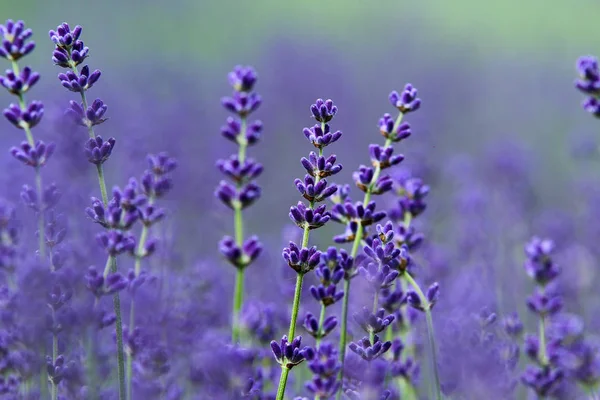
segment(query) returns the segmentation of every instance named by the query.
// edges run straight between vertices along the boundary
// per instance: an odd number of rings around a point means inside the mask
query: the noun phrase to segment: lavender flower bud
[[[383,265],[372,262],[363,261],[363,266],[359,267],[358,271],[361,275],[370,285],[374,291],[391,286],[394,281],[398,276],[399,272],[391,269],[389,265]]]
[[[304,274],[315,268],[318,264],[321,256],[321,252],[317,250],[316,246],[309,248],[304,248],[300,249],[294,242],[290,242],[288,247],[284,248],[282,255],[284,259],[290,267],[300,274]]]
[[[101,165],[108,160],[111,154],[115,144],[116,140],[111,137],[107,141],[103,141],[102,136],[97,136],[94,138],[90,138],[86,143],[84,148],[85,154],[89,162],[96,165]]]
[[[257,120],[247,125],[245,137],[241,138],[241,124],[240,120],[233,117],[228,117],[225,125],[221,127],[221,132],[224,137],[236,143],[246,143],[249,145],[253,145],[259,141],[262,131],[263,126],[261,121]]]
[[[72,298],[73,292],[70,290],[63,291],[60,286],[54,285],[51,291],[47,296],[47,303],[49,307],[56,311],[58,310]]]
[[[35,43],[28,40],[33,34],[31,29],[25,29],[24,22],[20,20],[16,22],[10,19],[3,25],[0,24],[0,38],[2,41],[0,48],[0,57],[5,58],[10,61],[17,61],[22,57],[30,53],[35,47]]]
[[[523,324],[519,318],[517,313],[513,313],[506,316],[503,320],[503,324],[504,330],[509,336],[513,337],[517,337],[521,335],[523,331]]]
[[[128,285],[128,283],[120,273],[111,273],[107,275],[106,279],[97,271],[95,267],[90,267],[85,277],[87,290],[90,290],[95,297],[99,298],[105,295],[111,295],[125,289]]]
[[[323,201],[332,195],[337,191],[337,186],[334,184],[330,186],[327,186],[327,179],[322,179],[317,182],[315,180],[311,175],[305,175],[304,182],[298,178],[294,182],[296,187],[303,197],[309,201],[314,202],[321,202]]]
[[[20,129],[25,129],[26,127],[33,128],[40,122],[44,114],[44,108],[42,103],[38,101],[32,101],[23,111],[18,105],[12,104],[6,109],[3,110],[3,114],[7,120],[13,124],[16,127]]]
[[[236,114],[241,117],[246,117],[252,112],[256,111],[262,102],[261,96],[256,93],[252,92],[235,92],[232,97],[224,97],[221,101],[222,105],[229,111]]]
[[[563,302],[561,297],[553,295],[550,293],[545,293],[538,291],[527,299],[527,305],[531,311],[540,315],[540,316],[553,315],[557,314],[561,310],[563,306]]]
[[[372,344],[368,337],[366,337],[357,342],[351,342],[349,346],[350,350],[354,352],[364,360],[370,362],[381,356],[385,353],[391,348],[392,342],[390,341],[385,342],[381,342],[378,335],[374,335],[374,340]]]
[[[385,316],[385,309],[379,309],[376,314],[372,314],[365,306],[360,312],[354,313],[353,317],[356,323],[364,330],[368,333],[380,333],[393,322],[395,318],[394,315],[389,315]]]
[[[410,306],[418,310],[423,311],[427,310],[427,309],[431,310],[437,302],[439,298],[439,284],[435,281],[427,290],[425,296],[426,296],[427,304],[424,304],[421,299],[416,292],[412,291],[407,293],[407,301]]]
[[[342,383],[337,380],[337,376],[341,368],[341,364],[338,359],[338,354],[336,348],[330,343],[322,343],[316,352],[312,352],[306,357],[309,369],[314,375],[313,379],[306,384],[307,390],[312,393],[315,397],[324,399],[333,397],[340,387]]]
[[[13,70],[6,70],[6,76],[0,76],[0,85],[6,88],[9,93],[17,95],[26,93],[29,89],[37,83],[40,77],[39,73],[33,72],[30,67],[26,66],[17,76]]]
[[[90,74],[89,68],[86,64],[81,70],[78,75],[73,71],[68,71],[65,73],[60,73],[57,78],[60,80],[63,87],[72,92],[81,93],[91,88],[97,82],[101,75],[101,70],[95,70]]]
[[[399,142],[407,138],[412,134],[411,129],[409,124],[405,122],[401,124],[395,129],[395,120],[390,116],[392,115],[385,113],[379,121],[378,126],[382,135],[393,142]]]
[[[70,106],[65,112],[66,115],[73,120],[73,122],[79,125],[89,127],[101,124],[109,118],[103,118],[103,117],[107,110],[107,105],[105,105],[101,99],[96,99],[85,111],[83,108],[83,104],[72,101],[69,102]]]
[[[377,168],[378,167],[382,170],[399,164],[404,160],[404,156],[400,154],[398,155],[393,155],[394,148],[390,146],[391,147],[385,147],[375,144],[371,144],[369,147],[370,154],[373,167]]]
[[[554,280],[560,273],[560,268],[554,262],[551,256],[551,254],[555,246],[551,240],[534,237],[525,247],[525,251],[527,258],[525,265],[526,273],[538,284],[544,286]]]
[[[402,219],[409,212],[413,217],[416,217],[425,211],[426,207],[425,199],[429,193],[430,187],[424,184],[422,180],[417,178],[398,179],[397,186],[397,193],[400,198],[398,202],[399,210],[397,213]]]
[[[357,187],[362,191],[366,193],[370,190],[371,193],[375,195],[379,195],[389,191],[393,187],[393,182],[391,178],[387,175],[379,177],[374,183],[373,181],[375,173],[374,168],[367,167],[363,165],[359,166],[359,171],[354,172],[353,178]]]
[[[321,284],[317,286],[311,286],[310,291],[315,300],[321,303],[326,307],[331,305],[342,299],[344,295],[344,291],[337,291],[335,284],[325,285]]]
[[[582,106],[584,110],[590,113],[596,117],[600,118],[600,101],[597,99],[593,97],[589,97],[583,101]]]
[[[155,223],[161,221],[165,216],[165,210],[157,207],[153,205],[147,205],[139,209],[140,219],[145,226],[151,226]]]
[[[218,160],[216,165],[220,172],[227,176],[235,182],[239,184],[245,184],[250,181],[257,178],[263,172],[263,166],[250,158],[246,159],[243,163],[239,161],[237,155],[232,155],[228,160]]]
[[[281,340],[280,344],[275,341],[271,341],[271,348],[277,362],[285,368],[290,369],[304,361],[306,356],[312,357],[312,349],[305,347],[300,350],[301,342],[301,336],[296,337],[292,342],[288,342],[288,338],[284,335]]]
[[[98,243],[107,253],[113,257],[126,252],[134,252],[136,243],[133,235],[127,234],[119,231],[109,230],[111,231],[99,233],[96,237]]]
[[[337,317],[333,316],[328,317],[324,320],[323,325],[320,330],[318,319],[310,312],[305,315],[305,317],[303,325],[309,334],[315,338],[315,339],[319,339],[323,338],[333,331],[337,325]]]
[[[337,204],[341,204],[346,202],[350,202],[351,200],[349,196],[350,194],[350,185],[346,184],[342,185],[336,185],[338,186],[338,190],[335,194],[330,197],[331,202],[335,205]]]
[[[392,91],[389,96],[390,103],[395,107],[402,113],[406,113],[418,110],[421,104],[421,99],[417,97],[417,89],[410,84],[406,84],[404,89],[400,95],[397,91]]]
[[[334,117],[337,112],[337,107],[333,103],[331,99],[325,101],[322,99],[317,99],[315,104],[311,105],[310,109],[315,119],[319,122],[323,123],[327,123]]]
[[[238,191],[234,186],[225,181],[221,181],[215,193],[216,196],[226,205],[232,209],[240,208],[244,209],[253,204],[261,196],[261,189],[255,182],[251,182],[244,186]],[[156,190],[156,184],[154,190]]]
[[[305,136],[316,148],[321,149],[336,141],[340,139],[342,135],[342,131],[337,131],[332,133],[328,124],[325,124],[324,130],[321,125],[315,125],[311,128],[304,128],[303,132]]]
[[[231,264],[237,268],[245,268],[249,265],[259,256],[262,251],[262,245],[258,240],[258,236],[253,236],[247,239],[241,248],[237,246],[234,239],[226,235],[219,243],[219,247],[220,251]]]
[[[580,78],[575,81],[575,87],[585,94],[594,95],[600,95],[600,71],[597,58],[592,56],[583,56],[578,59],[576,67]]]
[[[338,164],[335,164],[336,160],[336,155],[331,155],[327,157],[323,156],[319,156],[314,152],[310,152],[308,159],[303,157],[301,160],[302,165],[310,176],[315,177],[323,178],[334,175],[342,170],[342,165]]]
[[[314,209],[308,208],[303,202],[298,202],[297,206],[291,206],[289,214],[290,218],[296,225],[302,229],[308,228],[310,230],[319,228],[329,221],[330,217],[329,213],[325,211],[327,206],[322,205]]]
[[[66,367],[64,357],[63,355],[59,355],[53,363],[52,358],[48,356],[46,360],[46,369],[48,374],[48,378],[54,385],[58,385],[62,381]]]
[[[53,155],[55,148],[54,142],[47,145],[42,141],[37,141],[33,147],[27,141],[23,141],[19,147],[12,147],[10,151],[13,156],[18,160],[29,166],[36,168],[44,166],[48,160]]]

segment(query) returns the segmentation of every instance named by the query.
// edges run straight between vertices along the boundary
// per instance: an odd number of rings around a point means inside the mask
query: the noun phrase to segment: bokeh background
[[[425,279],[449,276],[447,307],[464,306],[475,313],[482,297],[468,295],[478,284],[464,285],[461,271],[475,272],[495,289],[495,307],[507,310],[522,309],[528,288],[521,269],[523,243],[534,234],[552,236],[558,243],[565,270],[576,271],[566,281],[574,289],[569,308],[597,328],[600,323],[591,318],[597,298],[592,284],[599,277],[594,266],[599,255],[597,222],[600,179],[597,149],[599,122],[580,108],[582,97],[573,87],[575,61],[579,55],[600,53],[600,3],[592,0],[563,1],[525,0],[486,1],[462,0],[401,1],[397,0],[257,1],[145,0],[63,1],[1,0],[0,19],[23,19],[34,31],[38,49],[26,60],[43,75],[35,96],[47,104],[47,116],[36,136],[60,145],[50,174],[64,190],[67,204],[83,209],[96,188],[92,171],[79,153],[86,134],[65,124],[61,114],[72,95],[61,88],[51,61],[52,45],[46,33],[63,21],[84,26],[84,42],[91,48],[90,67],[102,69],[102,79],[90,93],[108,102],[110,119],[96,133],[117,138],[117,146],[106,168],[109,184],[123,185],[129,176],[141,174],[147,152],[168,151],[180,160],[175,192],[166,202],[172,213],[166,238],[172,247],[173,273],[201,260],[215,260],[215,273],[232,274],[231,268],[219,260],[216,243],[233,229],[232,215],[212,197],[220,178],[214,166],[215,160],[235,151],[232,144],[222,139],[218,131],[227,115],[220,105],[220,98],[231,93],[225,76],[235,64],[252,64],[260,74],[257,90],[265,100],[257,115],[265,124],[264,142],[250,149],[251,156],[264,163],[263,197],[246,215],[247,231],[258,234],[268,248],[248,288],[251,296],[278,298],[281,292],[264,290],[292,277],[280,264],[280,248],[297,233],[289,227],[288,210],[299,198],[292,181],[304,173],[298,161],[311,150],[301,131],[312,124],[308,107],[319,97],[334,99],[340,110],[332,126],[346,134],[333,150],[345,168],[336,181],[348,183],[359,164],[368,163],[368,144],[382,142],[376,124],[382,113],[391,112],[386,95],[411,81],[418,89],[424,107],[409,118],[415,134],[400,146],[407,159],[402,166],[432,185],[427,216],[417,223],[430,242],[422,260],[432,267],[423,275]],[[0,193],[17,203],[21,184],[31,176],[5,152],[1,159]],[[0,124],[0,148],[9,148],[21,139],[4,119]],[[314,239],[326,247],[340,227],[331,225]],[[0,93],[1,105],[13,100],[6,93]],[[222,288],[228,300],[231,285]]]

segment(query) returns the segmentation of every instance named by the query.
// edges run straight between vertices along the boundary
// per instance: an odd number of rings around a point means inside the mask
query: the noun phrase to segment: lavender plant
[[[253,236],[244,241],[244,228],[242,210],[253,204],[261,195],[260,187],[254,181],[262,172],[263,168],[261,164],[250,158],[246,158],[247,148],[258,142],[262,131],[262,122],[257,120],[248,124],[248,116],[258,109],[262,101],[260,96],[252,90],[257,80],[257,75],[252,67],[236,66],[229,76],[229,83],[233,86],[234,92],[233,97],[226,97],[222,99],[222,105],[237,117],[228,117],[226,125],[221,128],[222,136],[238,145],[238,153],[231,156],[227,159],[218,160],[217,165],[218,170],[232,181],[233,185],[224,180],[220,182],[215,194],[223,203],[234,211],[234,238],[226,236],[222,239],[219,245],[221,252],[225,257],[236,269],[236,275],[232,317],[232,341],[236,344],[240,339],[240,313],[243,306],[244,282],[244,270],[261,254],[262,248],[257,236]]]

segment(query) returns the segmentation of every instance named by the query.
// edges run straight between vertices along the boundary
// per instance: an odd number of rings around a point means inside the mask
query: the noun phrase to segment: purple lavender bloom
[[[327,285],[321,284],[317,286],[311,286],[310,291],[314,299],[319,302],[324,306],[329,306],[337,302],[342,299],[344,295],[344,291],[338,291],[335,284],[331,284]],[[339,270],[342,272],[341,276],[343,277],[343,271]]]
[[[304,248],[300,249],[294,242],[290,242],[288,247],[284,248],[282,255],[284,259],[290,267],[300,274],[305,274],[315,268],[319,263],[321,255],[321,252],[317,250],[316,246],[309,248]]]
[[[252,182],[246,185],[238,190],[232,185],[225,181],[221,181],[215,193],[216,196],[227,206],[234,210],[238,207],[245,209],[251,205],[261,197],[261,188],[256,183]]]
[[[243,269],[249,265],[259,256],[262,251],[262,245],[258,240],[258,236],[252,236],[246,240],[241,248],[236,243],[232,237],[226,236],[219,242],[219,247],[220,251],[231,264],[237,268]]]
[[[362,329],[368,333],[380,333],[392,323],[395,319],[394,315],[385,315],[385,310],[382,308],[378,310],[375,314],[371,313],[365,306],[360,312],[354,313],[353,317],[356,323],[361,326]]]
[[[582,105],[583,109],[596,117],[600,117],[600,100],[597,100],[599,99],[593,97],[589,97],[583,101]]]
[[[98,243],[109,255],[114,256],[127,252],[131,253],[135,250],[136,242],[134,236],[120,231],[112,230],[99,233],[96,237]]]
[[[317,124],[310,128],[304,128],[303,132],[306,138],[318,149],[322,149],[335,142],[340,139],[342,135],[342,131],[331,132],[328,124],[324,124],[324,128],[320,125]]]
[[[33,72],[30,67],[26,66],[18,75],[12,70],[6,70],[5,76],[0,76],[0,85],[6,88],[8,92],[15,95],[24,94],[39,81],[40,76],[38,72]]]
[[[401,179],[397,182],[397,186],[396,190],[399,197],[398,204],[398,209],[395,213],[403,218],[409,212],[413,217],[416,217],[423,213],[427,206],[425,199],[429,193],[430,187],[424,184],[422,180],[418,178],[409,178],[405,179]]]
[[[224,97],[221,101],[222,105],[229,111],[236,114],[241,117],[246,117],[250,114],[258,109],[262,102],[261,96],[256,93],[252,92],[249,93],[245,92],[235,92],[232,97]]]
[[[327,123],[332,120],[337,112],[337,108],[331,99],[325,100],[321,99],[317,99],[315,104],[311,105],[310,109],[315,119],[319,122],[323,123]]]
[[[525,372],[521,378],[521,381],[527,386],[533,389],[536,393],[536,394],[542,398],[552,394],[558,387],[563,379],[564,373],[560,370],[552,369],[544,367],[528,366]]]
[[[373,167],[377,168],[378,166],[381,170],[400,164],[404,159],[403,154],[393,155],[394,147],[384,147],[376,144],[372,144],[369,146],[369,150]]]
[[[297,206],[292,206],[290,209],[289,217],[296,225],[302,229],[308,228],[310,230],[316,229],[321,227],[329,221],[330,217],[329,213],[326,210],[326,206],[322,205],[314,209],[307,207],[303,202],[298,202]]]
[[[436,282],[430,285],[425,294],[427,304],[423,304],[421,299],[416,292],[412,291],[408,292],[407,297],[407,301],[410,306],[418,310],[423,311],[427,309],[432,309],[438,301],[439,297],[439,284]]]
[[[0,38],[2,41],[0,48],[0,57],[4,58],[10,61],[16,61],[28,54],[35,48],[35,43],[32,41],[28,41],[33,33],[31,29],[25,29],[24,22],[20,20],[15,22],[9,18],[4,25],[0,24]]]
[[[251,92],[256,82],[258,77],[256,71],[250,66],[243,66],[239,65],[234,67],[234,70],[228,74],[229,83],[231,84],[235,91],[242,92]]]
[[[554,315],[561,311],[563,304],[562,298],[550,292],[542,292],[538,290],[531,296],[527,300],[527,305],[531,311],[542,316],[549,316]]]
[[[311,175],[306,175],[303,181],[299,179],[295,179],[294,183],[296,187],[302,196],[307,200],[314,203],[324,201],[332,195],[338,190],[336,185],[327,186],[327,179],[322,179],[317,182]]]
[[[378,177],[374,183],[373,180],[375,177],[375,169],[361,165],[358,171],[354,172],[353,177],[356,185],[361,191],[370,193],[376,195],[380,195],[389,191],[392,189],[393,182],[390,176],[386,175]]]
[[[307,332],[316,339],[321,339],[325,337],[331,333],[336,327],[338,322],[336,317],[334,316],[327,317],[323,322],[323,326],[321,328],[319,325],[319,321],[312,313],[308,312],[305,316],[304,320],[303,325]]]
[[[385,264],[384,265],[373,262],[365,261],[361,267],[359,267],[358,271],[363,278],[369,283],[373,290],[377,291],[381,289],[390,287],[399,275],[398,271],[392,269],[389,265]]]
[[[111,154],[115,144],[116,140],[112,137],[105,141],[103,140],[101,136],[97,136],[94,138],[90,138],[86,143],[84,147],[85,154],[89,162],[96,165],[101,165],[108,160]]]
[[[304,361],[307,356],[312,358],[313,349],[307,347],[301,348],[301,336],[297,336],[292,342],[289,342],[287,336],[283,335],[280,344],[275,341],[270,341],[271,348],[277,362],[285,368],[290,369]]]
[[[308,391],[318,398],[325,399],[331,398],[337,392],[341,385],[337,378],[337,376],[341,368],[341,364],[338,359],[338,353],[335,347],[330,343],[323,343],[316,351],[311,353],[306,357],[309,369],[313,374],[313,379],[305,384]]]
[[[327,157],[323,156],[319,156],[314,152],[310,152],[308,159],[303,157],[301,160],[302,165],[303,165],[307,172],[311,177],[316,177],[323,178],[334,175],[338,173],[342,170],[342,165],[338,164],[335,164],[336,160],[336,156],[333,154]]]
[[[101,75],[101,70],[96,70],[90,73],[89,67],[85,65],[78,74],[72,71],[68,71],[65,73],[60,73],[57,78],[60,80],[63,87],[72,92],[80,93],[85,91],[91,88],[97,82]]]
[[[358,202],[354,204],[349,201],[335,204],[330,213],[331,219],[339,223],[346,224],[346,231],[342,234],[334,237],[334,241],[337,243],[353,242],[357,232],[360,226],[363,231],[363,237],[365,237],[366,227],[378,222],[385,218],[386,213],[382,211],[375,211],[376,203],[373,201],[364,206],[362,202]]]
[[[415,111],[419,109],[421,104],[421,99],[417,97],[417,89],[410,84],[406,84],[405,88],[400,94],[396,91],[392,91],[389,96],[390,103],[395,107],[402,113],[406,113]]]
[[[357,342],[351,342],[349,345],[350,350],[354,352],[364,360],[370,362],[376,359],[386,353],[390,349],[392,345],[391,341],[382,342],[378,335],[374,335],[374,340],[372,344],[368,337],[363,338]]]
[[[99,273],[94,266],[89,268],[85,277],[87,289],[97,298],[107,295],[111,295],[120,291],[126,288],[128,284],[124,277],[119,273],[109,273],[106,278]]]
[[[27,141],[23,141],[19,147],[12,147],[10,151],[13,156],[18,160],[29,166],[36,168],[44,166],[48,160],[53,155],[55,148],[54,142],[47,145],[42,141],[37,141],[33,147]]]
[[[385,113],[379,121],[378,126],[382,135],[387,139],[393,142],[399,142],[411,136],[412,132],[409,124],[405,122],[400,124],[395,130],[395,120],[390,116],[392,115]]]
[[[263,172],[263,167],[261,164],[250,158],[246,159],[242,162],[240,162],[237,155],[232,155],[228,160],[218,160],[216,164],[219,171],[238,184],[245,184],[252,180],[257,178]]]
[[[81,126],[90,127],[101,124],[109,118],[103,118],[108,108],[101,99],[95,99],[91,105],[89,105],[84,111],[83,104],[71,100],[69,103],[69,107],[64,113],[75,123]]]
[[[41,202],[36,191],[30,185],[23,185],[21,193],[21,198],[25,205],[37,212],[49,210],[57,204],[62,194],[57,188],[55,184],[52,184],[43,189]]]
[[[42,103],[38,101],[31,101],[23,111],[18,105],[12,104],[7,108],[3,110],[3,114],[7,120],[13,124],[16,127],[20,129],[31,128],[35,127],[41,120],[44,114],[44,107]]]
[[[6,203],[0,200],[0,269],[11,271],[15,268],[14,264],[17,251],[16,245],[18,244],[19,240],[14,208],[10,206]]]
[[[525,247],[525,251],[527,258],[525,265],[526,272],[538,285],[546,285],[555,279],[560,273],[560,269],[557,264],[553,261],[551,255],[554,248],[554,244],[551,240],[534,237]]]
[[[575,82],[576,88],[586,94],[593,95],[600,95],[600,71],[597,58],[593,56],[582,56],[577,61],[577,65],[576,65],[579,77]]]
[[[505,317],[502,322],[503,322],[504,331],[511,337],[519,337],[523,332],[523,324],[520,319],[517,313],[512,313]]]
[[[247,125],[245,136],[241,136],[242,132],[240,119],[232,117],[228,117],[225,125],[221,127],[221,133],[227,139],[237,143],[245,143],[249,145],[256,144],[260,139],[262,133],[263,125],[261,121],[255,121]]]

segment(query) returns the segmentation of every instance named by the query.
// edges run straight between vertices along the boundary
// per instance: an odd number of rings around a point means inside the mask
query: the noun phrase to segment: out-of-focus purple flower
[[[376,144],[372,144],[369,146],[369,150],[373,167],[378,168],[382,170],[399,164],[404,160],[404,156],[401,154],[393,155],[394,147],[384,147]]]
[[[531,388],[541,397],[546,397],[554,392],[558,387],[564,376],[564,373],[560,370],[534,366],[528,366],[524,374],[522,375],[521,380],[525,385]]]
[[[531,311],[540,315],[541,316],[555,315],[561,310],[563,306],[563,302],[561,297],[547,292],[536,291],[534,294],[527,299],[527,305]]]
[[[42,103],[38,101],[32,101],[22,110],[17,104],[11,104],[8,108],[4,109],[3,114],[7,120],[13,124],[16,127],[20,129],[31,128],[35,127],[41,120],[44,114],[44,107]]]
[[[245,268],[249,265],[259,256],[262,251],[262,245],[258,240],[258,236],[252,236],[246,240],[241,248],[236,243],[232,237],[226,236],[219,242],[219,247],[220,251],[231,264],[237,268]]]
[[[312,357],[313,350],[308,347],[301,348],[301,336],[297,337],[289,343],[287,336],[283,335],[280,344],[275,341],[271,341],[270,346],[277,362],[285,368],[290,369],[304,361],[306,356]]]
[[[421,311],[425,311],[427,309],[431,310],[437,302],[439,298],[439,284],[436,282],[430,285],[425,294],[427,304],[423,304],[421,299],[416,292],[412,291],[408,292],[407,297],[407,301],[410,306]]]
[[[62,195],[55,184],[52,184],[43,189],[42,198],[39,199],[36,191],[30,185],[23,185],[21,193],[21,198],[26,205],[37,212],[49,210],[57,204]]]
[[[385,311],[383,308],[378,310],[375,314],[371,313],[365,306],[361,311],[353,314],[353,317],[355,321],[362,329],[368,333],[380,333],[392,323],[395,319],[394,315],[385,315]]]
[[[376,359],[386,353],[390,349],[392,345],[391,341],[382,342],[378,335],[374,335],[374,340],[372,344],[368,337],[363,338],[357,342],[351,342],[349,345],[350,350],[357,354],[359,356],[366,361],[370,362]]]
[[[86,143],[84,147],[85,154],[89,162],[98,165],[102,165],[110,156],[114,147],[116,140],[112,137],[105,141],[103,140],[101,136],[97,136],[94,138],[90,138]]]
[[[45,165],[48,159],[53,155],[55,148],[54,142],[47,145],[42,141],[37,141],[33,147],[27,141],[23,141],[19,147],[12,147],[10,151],[15,158],[27,165],[37,168]]]
[[[17,95],[26,93],[28,90],[38,82],[40,77],[39,73],[32,71],[30,67],[26,66],[18,75],[12,70],[6,70],[5,76],[0,76],[0,85],[4,87],[12,94]]]
[[[363,237],[365,237],[366,227],[378,222],[385,218],[386,214],[384,211],[375,211],[376,203],[373,201],[364,206],[362,202],[358,202],[354,204],[349,201],[335,204],[330,213],[331,219],[339,223],[346,224],[346,229],[344,233],[333,238],[336,243],[344,243],[353,241],[359,228],[363,229]]]
[[[304,248],[300,249],[294,242],[290,242],[288,247],[284,248],[282,255],[284,259],[290,267],[300,274],[304,274],[315,268],[319,263],[321,255],[321,252],[317,250],[316,246],[309,248]]]
[[[16,61],[28,54],[35,48],[35,43],[29,40],[33,33],[31,29],[26,29],[23,21],[21,20],[15,22],[9,18],[4,25],[0,24],[0,37],[2,41],[0,48],[0,57],[5,58],[11,61]]]
[[[395,128],[395,120],[390,116],[392,115],[386,113],[380,119],[378,125],[381,133],[385,138],[390,140],[393,142],[399,142],[411,136],[412,132],[409,124],[405,122],[400,124],[399,126]]]
[[[48,374],[48,378],[54,385],[58,385],[63,379],[66,366],[65,364],[65,360],[63,355],[59,355],[53,363],[52,357],[48,356],[46,360],[46,369]]]
[[[105,295],[111,295],[120,291],[127,287],[128,283],[120,273],[109,273],[106,278],[97,271],[95,267],[91,266],[88,270],[87,274],[85,276],[87,290],[90,290],[95,297],[99,298]]]
[[[560,269],[556,263],[552,260],[552,252],[555,246],[551,240],[535,237],[525,246],[525,251],[527,258],[525,265],[526,272],[538,285],[546,285],[555,279],[560,273]]]
[[[232,97],[226,97],[221,100],[222,105],[229,111],[236,114],[241,117],[245,117],[258,109],[262,102],[261,96],[256,93],[252,92],[249,93],[245,92],[235,92]]]
[[[0,269],[12,271],[15,267],[14,262],[17,252],[17,246],[19,238],[15,215],[15,209],[3,201],[0,200]]]
[[[312,380],[306,383],[306,389],[317,398],[325,399],[332,398],[341,386],[337,376],[341,368],[341,364],[338,359],[338,353],[334,345],[330,343],[322,343],[316,351],[311,353],[306,357],[309,369],[314,375]]]
[[[132,253],[135,249],[136,243],[134,236],[120,231],[112,230],[99,233],[96,237],[98,243],[109,255],[114,256],[128,252]]]
[[[70,70],[64,73],[60,73],[58,77],[63,87],[70,91],[80,93],[85,91],[91,88],[99,79],[101,75],[101,71],[97,69],[90,73],[89,67],[85,65],[78,74]]]
[[[401,179],[397,181],[396,192],[399,197],[397,214],[403,218],[409,212],[413,217],[416,217],[423,213],[427,206],[425,199],[429,193],[430,187],[424,184],[420,178],[409,178],[405,179]]]
[[[328,335],[334,330],[338,323],[336,316],[330,316],[325,319],[321,328],[319,325],[319,321],[312,313],[308,312],[305,316],[304,320],[303,325],[307,332],[316,339],[322,339]]]
[[[256,82],[258,77],[256,72],[252,66],[246,66],[236,65],[233,71],[228,74],[229,83],[231,84],[235,91],[242,92],[251,92]]]
[[[508,335],[512,337],[516,337],[520,336],[523,332],[523,324],[520,319],[517,313],[512,313],[505,317],[502,322],[505,331]]]
[[[392,91],[389,96],[390,103],[395,107],[402,113],[406,113],[415,111],[419,109],[421,104],[421,99],[417,97],[417,89],[410,84],[406,84],[404,90],[400,94],[396,91]]]
[[[221,181],[215,193],[216,196],[226,205],[232,209],[239,207],[243,210],[253,204],[261,196],[261,189],[255,182],[251,182],[238,190],[232,185],[225,181]]]
[[[83,104],[71,100],[69,103],[69,108],[65,111],[65,115],[72,119],[78,125],[89,127],[101,124],[109,118],[104,118],[104,114],[106,113],[108,106],[100,99],[95,99],[91,105],[89,105],[84,111]]]
[[[242,136],[242,125],[239,119],[232,117],[228,117],[225,125],[221,127],[221,133],[227,139],[237,143],[245,143],[248,145],[256,144],[260,139],[262,133],[263,125],[261,121],[257,120],[247,125],[245,135]]]
[[[586,94],[595,95],[600,95],[600,71],[597,58],[593,56],[582,56],[577,61],[576,67],[580,78],[575,81],[576,88]]]
[[[222,159],[217,161],[217,167],[220,171],[222,173],[238,184],[245,184],[250,181],[257,178],[263,172],[263,167],[261,164],[250,158],[246,159],[241,163],[237,155],[232,155],[229,159],[225,160]]]

